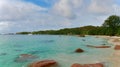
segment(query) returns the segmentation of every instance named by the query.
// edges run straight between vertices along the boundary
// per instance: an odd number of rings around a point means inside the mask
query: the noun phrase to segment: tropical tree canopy
[[[114,15],[112,15],[108,17],[103,24],[103,27],[107,27],[108,29],[105,31],[109,31],[111,34],[109,34],[113,36],[117,34],[115,33],[117,33],[120,26],[120,16]],[[112,32],[110,32],[110,31],[111,31]]]
[[[114,28],[120,26],[120,16],[114,15],[110,16],[105,20],[105,22],[103,24],[104,27],[110,27]]]

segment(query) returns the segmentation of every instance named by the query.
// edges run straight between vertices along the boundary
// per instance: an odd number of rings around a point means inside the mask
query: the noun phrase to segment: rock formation
[[[114,49],[116,50],[120,50],[120,45],[116,45]]]
[[[56,66],[57,62],[53,60],[42,60],[44,61],[40,61],[34,62],[27,66],[30,67],[58,67]]]
[[[81,53],[85,51],[83,50],[79,48],[74,51],[77,53]]]
[[[87,47],[98,48],[110,48],[112,46],[97,46],[87,45]]]

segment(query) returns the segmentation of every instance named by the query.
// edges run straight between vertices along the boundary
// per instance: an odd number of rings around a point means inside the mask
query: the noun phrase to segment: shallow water
[[[96,38],[92,36],[82,37],[69,36],[59,35],[30,35],[32,36],[26,35],[0,35],[0,67],[27,67],[28,64],[34,61],[38,60],[53,59],[57,61],[59,65],[59,67],[69,67],[74,63],[80,63],[84,64],[89,63],[93,63],[102,62],[106,64],[106,67],[112,67],[111,62],[107,59],[109,59],[109,57],[113,52],[112,48],[104,48],[106,49],[98,48],[94,48],[86,47],[86,45],[97,45],[106,44],[111,46],[112,45],[108,43],[107,40],[100,38]],[[33,59],[22,62],[15,62],[16,58],[18,58],[20,54],[30,54],[38,57],[37,59]],[[86,52],[80,53],[74,53],[75,49],[78,49],[76,48],[81,48]]]

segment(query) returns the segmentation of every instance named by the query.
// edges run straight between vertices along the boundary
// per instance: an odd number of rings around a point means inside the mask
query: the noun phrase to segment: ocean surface
[[[74,36],[55,35],[54,35],[0,35],[0,67],[27,67],[31,62],[39,60],[45,60],[47,59],[52,60],[56,60],[58,62],[59,66],[60,67],[69,67],[74,63],[79,63],[83,64],[92,63],[96,63],[101,62],[105,64],[106,66],[107,67],[112,67],[112,63],[108,60],[110,55],[113,53],[113,49],[111,48],[92,48],[85,46],[88,45],[94,45],[98,46],[104,44],[106,44],[112,46],[112,44],[109,44],[107,41],[107,40],[101,38],[97,38],[93,36],[80,37]],[[26,59],[18,60],[18,59],[21,54],[28,54],[38,57],[33,59],[29,59],[25,60]],[[82,53],[77,53],[73,52],[78,48],[80,48],[84,50],[84,52]]]

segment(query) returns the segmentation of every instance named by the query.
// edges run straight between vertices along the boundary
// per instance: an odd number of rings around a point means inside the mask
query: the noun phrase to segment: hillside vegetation
[[[92,25],[80,27],[74,28],[66,28],[58,30],[52,30],[40,31],[26,32],[19,32],[16,34],[32,34],[36,35],[40,34],[44,34],[59,35],[108,35],[112,36],[116,35],[120,35],[120,16],[114,15],[110,16],[104,21],[104,23],[100,26],[90,26]]]

